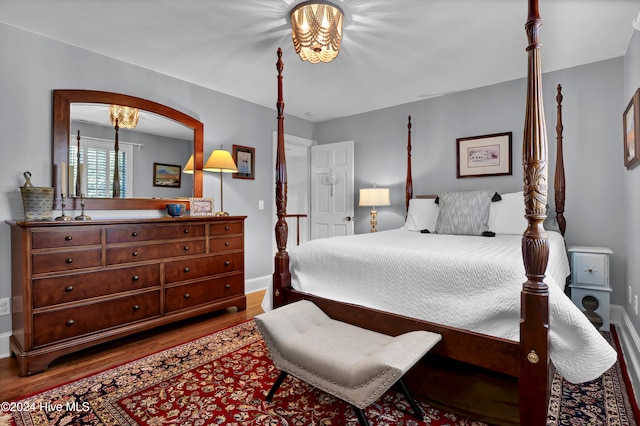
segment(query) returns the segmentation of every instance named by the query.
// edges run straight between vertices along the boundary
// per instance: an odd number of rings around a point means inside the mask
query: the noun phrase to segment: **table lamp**
[[[224,211],[223,204],[223,180],[222,182],[223,173],[237,173],[237,167],[229,151],[219,149],[221,150],[214,150],[203,167],[203,170],[213,172],[220,172],[220,210],[214,214],[217,216],[228,216],[229,214]]]
[[[389,188],[368,188],[360,189],[359,204],[361,206],[371,206],[372,208],[370,213],[371,217],[370,223],[371,227],[370,232],[377,232],[376,228],[377,222],[377,215],[376,206],[386,206],[390,205],[390,192]]]

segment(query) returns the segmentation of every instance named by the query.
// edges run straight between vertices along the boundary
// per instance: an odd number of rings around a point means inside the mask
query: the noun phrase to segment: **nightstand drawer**
[[[608,274],[609,270],[609,258],[606,254],[590,253],[577,253],[573,253],[573,265],[572,271],[575,275],[574,284],[580,284],[604,286],[609,286],[609,278]]]

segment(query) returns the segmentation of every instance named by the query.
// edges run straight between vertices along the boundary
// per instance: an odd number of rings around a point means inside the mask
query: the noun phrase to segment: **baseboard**
[[[7,332],[3,333],[0,333],[0,358],[8,358],[10,355],[10,337],[12,334],[12,332]]]
[[[630,380],[631,380],[634,394],[636,398],[636,402],[640,402],[637,397],[640,393],[640,337],[637,332],[625,310],[621,305],[611,305],[610,314],[611,318],[611,322],[615,324],[622,349]]]
[[[268,276],[263,276],[246,280],[245,281],[245,293],[250,293],[262,290],[264,290],[271,285],[272,279],[272,275],[266,275]]]

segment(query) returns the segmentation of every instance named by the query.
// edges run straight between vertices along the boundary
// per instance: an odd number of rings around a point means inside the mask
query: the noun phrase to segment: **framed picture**
[[[233,145],[232,150],[233,151],[232,155],[238,169],[238,172],[233,174],[233,178],[246,179],[255,179],[255,148],[245,146]]]
[[[153,186],[177,188],[180,188],[181,184],[181,165],[174,165],[158,163],[154,162],[153,167]]]
[[[189,198],[189,216],[215,216],[215,212],[213,210],[213,198]]]
[[[462,138],[457,139],[457,178],[508,175],[512,175],[512,170],[511,164],[512,160],[511,150],[512,148],[512,132],[502,133]]]
[[[640,88],[634,94],[623,114],[624,138],[624,164],[628,171],[640,163],[640,106]]]
[[[189,198],[189,202],[190,206],[189,211],[189,215],[194,217],[203,216],[215,216],[213,198]]]

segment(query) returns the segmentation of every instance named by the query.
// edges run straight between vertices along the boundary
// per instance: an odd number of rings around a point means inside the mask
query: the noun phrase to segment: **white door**
[[[345,235],[353,235],[354,229],[354,141],[311,146],[311,215],[310,219],[311,231],[311,239]]]

